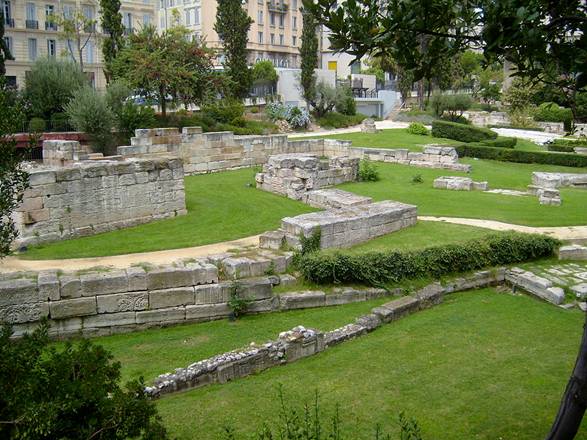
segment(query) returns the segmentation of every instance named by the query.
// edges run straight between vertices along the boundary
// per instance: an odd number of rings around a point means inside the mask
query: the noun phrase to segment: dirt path
[[[105,266],[119,268],[125,268],[131,265],[145,262],[158,265],[167,264],[179,259],[199,257],[222,253],[232,249],[257,246],[259,235],[236,240],[195,247],[168,250],[103,257],[55,260],[24,260],[17,257],[9,257],[0,262],[0,272],[25,271],[35,271],[51,269],[76,270],[81,270],[99,266]],[[545,234],[563,240],[587,240],[587,226],[549,227],[532,227],[505,223],[491,220],[445,217],[419,216],[419,221],[430,221],[443,222],[477,227],[500,231],[514,230],[520,232]]]

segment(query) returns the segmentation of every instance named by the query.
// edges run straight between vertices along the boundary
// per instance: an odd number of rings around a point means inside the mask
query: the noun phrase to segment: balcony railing
[[[29,29],[38,29],[38,20],[28,20],[28,18],[25,22],[26,28]]]
[[[92,33],[96,31],[96,24],[94,23],[92,23],[84,27],[84,32],[87,33]]]
[[[4,19],[4,23],[6,27],[10,28],[14,28],[15,26],[14,18],[6,17]]]
[[[49,30],[56,31],[58,30],[58,28],[57,24],[52,22],[46,21],[45,24],[45,30]]]
[[[281,3],[273,1],[269,1],[267,2],[268,10],[272,12],[283,13],[287,13],[288,9],[288,4],[284,3]]]

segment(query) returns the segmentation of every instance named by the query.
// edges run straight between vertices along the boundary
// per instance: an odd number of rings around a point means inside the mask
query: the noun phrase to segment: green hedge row
[[[554,139],[552,143],[555,145],[577,147],[587,146],[587,138],[582,137],[584,138],[577,139],[573,139],[563,138]]]
[[[449,274],[470,271],[488,267],[517,263],[552,256],[560,243],[555,239],[542,235],[516,233],[491,234],[481,239],[472,240],[459,244],[439,246],[416,251],[401,251],[375,252],[360,254],[314,252],[301,256],[297,263],[298,268],[306,280],[319,284],[336,283],[363,283],[380,286],[390,282],[427,277],[438,277]]]
[[[514,148],[517,143],[517,138],[511,137],[499,137],[496,139],[487,140],[479,142],[481,145],[499,148]]]
[[[573,167],[587,167],[587,156],[575,154],[556,153],[528,151],[524,151],[504,148],[498,148],[465,144],[456,146],[455,147],[459,157],[472,157],[481,159],[485,159],[519,163],[529,163],[546,164]]]
[[[574,153],[574,148],[576,147],[565,145],[561,145],[553,143],[554,144],[547,144],[547,147],[548,151],[552,151],[568,153]]]
[[[435,120],[432,124],[432,136],[440,138],[445,138],[452,139],[464,142],[476,142],[494,139],[497,139],[497,134],[491,130],[484,128],[475,127],[475,126],[440,120]]]

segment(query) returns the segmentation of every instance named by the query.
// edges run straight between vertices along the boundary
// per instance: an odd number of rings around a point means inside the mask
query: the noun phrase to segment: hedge
[[[568,146],[572,147],[583,146],[587,146],[587,138],[573,139],[563,138],[553,139],[553,144],[561,146]]]
[[[561,145],[553,143],[554,144],[547,144],[547,150],[550,151],[560,152],[569,153],[574,153],[574,148],[576,147],[565,145]]]
[[[487,140],[479,142],[484,146],[487,146],[499,148],[514,148],[517,143],[517,138],[511,137],[499,137],[496,139]]]
[[[573,167],[587,167],[587,156],[583,155],[563,153],[553,153],[537,151],[525,151],[503,148],[499,148],[466,144],[454,146],[457,152],[459,157],[470,157],[508,162],[546,164]]]
[[[554,238],[542,235],[510,232],[499,234],[490,234],[480,239],[471,240],[463,243],[432,247],[416,251],[399,251],[373,252],[362,254],[313,252],[302,256],[297,263],[298,268],[306,280],[319,284],[338,283],[362,283],[378,286],[407,279],[430,277],[437,278],[444,275],[481,269],[483,268],[516,263],[553,256],[560,243]]]
[[[497,139],[497,134],[491,130],[483,128],[446,121],[440,120],[435,120],[432,124],[432,136],[435,137],[452,139],[464,142],[476,142],[493,139]]]

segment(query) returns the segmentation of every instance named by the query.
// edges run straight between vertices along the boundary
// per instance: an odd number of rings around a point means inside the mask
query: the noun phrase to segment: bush
[[[335,108],[338,92],[336,88],[328,84],[323,82],[319,82],[315,87],[315,100],[312,104],[313,110],[314,115],[319,118],[324,116]]]
[[[569,153],[574,153],[574,147],[587,147],[587,139],[576,139],[578,140],[570,139],[555,139],[550,143],[546,144],[549,151],[553,151]]]
[[[24,97],[30,106],[33,115],[49,120],[54,113],[61,113],[65,110],[65,106],[79,89],[89,86],[88,80],[85,74],[81,72],[78,65],[72,62],[60,61],[50,58],[36,60],[30,71],[26,76],[25,81]]]
[[[317,252],[305,255],[298,260],[297,267],[307,281],[320,284],[335,283],[362,283],[378,286],[407,279],[430,277],[436,278],[450,274],[475,270],[483,268],[516,263],[553,256],[559,244],[557,240],[543,235],[515,233],[490,234],[483,238],[455,244],[433,247],[415,251],[399,251],[373,252],[362,254]]]
[[[367,117],[361,114],[357,114],[353,116],[344,115],[340,113],[336,112],[330,112],[325,115],[317,120],[318,124],[323,127],[334,128],[342,128],[360,124],[360,123]]]
[[[359,181],[377,181],[380,179],[378,170],[371,160],[367,159],[362,159],[360,162],[358,175]]]
[[[506,148],[496,148],[485,146],[463,144],[455,147],[459,157],[476,157],[474,158],[520,163],[529,163],[546,164],[573,167],[587,167],[587,156],[575,154],[553,153],[537,151],[525,151]]]
[[[142,379],[121,385],[120,363],[113,361],[113,356],[102,347],[85,339],[75,344],[68,342],[59,347],[50,343],[48,336],[48,324],[44,321],[32,334],[28,334],[19,340],[11,339],[11,329],[8,325],[0,329],[0,421],[0,439],[100,439],[121,440],[129,438],[138,439],[164,439],[169,438],[158,416],[156,406],[145,393]]]
[[[56,113],[51,116],[51,131],[62,132],[71,130],[71,126],[69,122],[69,119],[66,113]]]
[[[348,86],[342,86],[337,89],[335,108],[337,112],[346,115],[352,116],[356,114],[356,104],[351,88]]]
[[[108,154],[113,144],[112,130],[114,123],[114,115],[108,106],[105,97],[88,86],[77,91],[71,100],[66,106],[66,112],[71,123],[77,131],[85,132],[89,135],[91,143],[96,151]]]
[[[311,122],[309,112],[305,109],[301,109],[297,107],[283,104],[278,102],[271,103],[266,106],[265,111],[267,115],[272,121],[281,120],[286,120],[293,129],[308,127]]]
[[[470,96],[461,94],[453,95],[448,95],[436,94],[432,96],[430,103],[434,113],[438,117],[444,117],[448,120],[456,122],[462,117],[463,112],[469,109],[473,102]]]
[[[219,100],[203,106],[201,111],[219,123],[231,123],[236,118],[244,116],[244,105],[238,101],[223,99],[225,100]]]
[[[573,118],[571,110],[567,108],[561,107],[555,103],[552,102],[548,103],[543,103],[536,109],[534,111],[533,117],[535,121],[552,122],[563,122],[564,124],[565,130],[570,131]]]
[[[488,129],[465,125],[453,122],[436,120],[432,124],[432,136],[435,137],[452,139],[464,142],[477,142],[497,138],[497,133],[494,132]]]
[[[129,86],[123,81],[118,80],[109,84],[106,90],[105,98],[108,105],[116,116],[121,115],[122,109],[132,92]]]
[[[33,117],[29,122],[28,127],[28,131],[32,133],[43,133],[46,129],[46,122],[43,118]]]
[[[532,118],[528,109],[524,109],[517,109],[509,111],[510,124],[509,128],[532,129],[538,127],[533,118]]]
[[[574,148],[576,147],[565,145],[560,145],[552,143],[553,144],[547,144],[547,150],[550,151],[558,152],[571,153],[575,153]]]
[[[278,80],[278,75],[276,70],[272,62],[268,60],[264,60],[262,61],[258,61],[252,66],[251,73],[253,82],[274,82]]]
[[[407,132],[411,134],[427,136],[429,133],[428,129],[422,124],[417,122],[412,122],[407,129]]]
[[[498,137],[497,139],[481,141],[480,143],[485,146],[495,147],[500,148],[514,148],[517,143],[517,138],[511,137]]]
[[[119,110],[119,112],[116,116],[116,125],[118,129],[125,138],[129,140],[134,134],[136,129],[145,128],[151,128],[155,126],[155,111],[150,107],[137,105],[132,102],[126,102]]]

